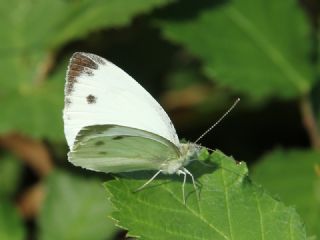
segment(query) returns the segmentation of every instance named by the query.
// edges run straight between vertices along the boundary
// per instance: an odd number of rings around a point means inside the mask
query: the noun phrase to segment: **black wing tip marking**
[[[106,64],[106,60],[103,58],[97,55],[91,53],[79,52],[75,52],[72,56],[70,60],[69,67],[74,64],[78,65],[79,66],[86,67],[95,70],[99,68],[99,65],[104,65]]]
[[[81,52],[75,52],[70,59],[66,76],[66,83],[65,94],[68,95],[73,91],[74,87],[74,85],[77,81],[77,79],[80,75],[85,74],[88,76],[93,76],[94,74],[94,70],[97,70],[99,67],[99,65],[104,65],[108,62],[105,59],[94,54]]]

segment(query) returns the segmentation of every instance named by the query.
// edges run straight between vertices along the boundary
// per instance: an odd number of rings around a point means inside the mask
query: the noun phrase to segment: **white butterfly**
[[[65,105],[63,114],[65,134],[70,150],[68,157],[69,161],[77,166],[96,171],[116,173],[143,170],[158,170],[156,174],[139,189],[150,183],[159,173],[184,175],[182,190],[184,201],[185,199],[184,187],[186,180],[186,175],[190,175],[196,189],[193,175],[184,167],[192,161],[196,160],[200,150],[200,146],[194,143],[180,143],[173,124],[164,110],[152,96],[128,74],[107,60],[96,55],[88,53],[77,52],[73,54],[68,67],[65,89]],[[223,118],[225,114],[215,125]]]

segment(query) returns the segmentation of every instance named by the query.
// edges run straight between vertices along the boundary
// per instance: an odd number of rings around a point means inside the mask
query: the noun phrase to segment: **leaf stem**
[[[309,96],[305,94],[300,100],[300,109],[302,117],[302,121],[305,128],[308,134],[311,144],[314,149],[320,149],[320,133],[317,124],[312,107]]]

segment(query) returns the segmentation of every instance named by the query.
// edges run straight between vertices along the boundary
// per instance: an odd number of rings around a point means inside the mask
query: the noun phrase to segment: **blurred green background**
[[[197,1],[185,0],[136,0],[132,1],[116,0],[13,0],[0,2],[0,110],[0,239],[125,239],[125,232],[118,230],[108,218],[111,208],[101,183],[110,177],[105,174],[94,174],[72,166],[67,161],[66,155],[68,151],[64,137],[62,116],[65,74],[69,58],[76,51],[83,51],[97,54],[111,61],[129,73],[155,97],[168,113],[174,124],[180,137],[193,141],[221,116],[237,97],[242,98],[239,106],[216,128],[202,140],[201,144],[210,148],[218,149],[240,161],[246,161],[252,169],[252,178],[284,202],[295,207],[306,225],[308,235],[320,238],[320,146],[319,9],[320,3],[316,0],[236,0],[232,1],[212,0]]]

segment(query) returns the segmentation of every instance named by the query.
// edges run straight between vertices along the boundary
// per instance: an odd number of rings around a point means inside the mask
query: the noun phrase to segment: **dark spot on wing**
[[[87,53],[75,52],[77,53],[74,53],[70,60],[69,66],[68,67],[67,76],[66,93],[67,95],[71,93],[74,89],[74,85],[77,81],[77,79],[80,75],[85,74],[88,76],[94,76],[93,71],[98,69],[100,64],[104,65],[106,61],[102,58],[96,55]]]
[[[105,151],[101,151],[97,153],[100,155],[107,155],[107,152]]]
[[[123,139],[123,136],[116,136],[111,138],[113,139],[111,140],[119,140]]]
[[[96,103],[96,97],[90,94],[91,95],[89,95],[86,97],[87,101],[88,104],[92,104]]]
[[[96,146],[100,146],[106,144],[104,142],[100,140],[101,141],[97,141],[95,144]]]

